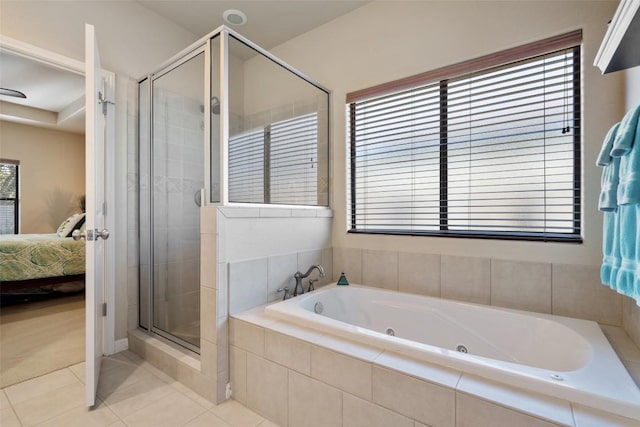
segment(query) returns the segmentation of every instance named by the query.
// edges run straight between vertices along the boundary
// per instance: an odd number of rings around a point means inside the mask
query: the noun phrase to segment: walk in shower
[[[200,259],[200,208],[209,205],[229,206],[242,204],[329,206],[329,92],[275,57],[226,27],[221,27],[171,59],[156,71],[139,80],[138,110],[139,114],[139,235],[140,239],[139,326],[199,353],[201,328],[216,325],[200,325],[200,263],[216,261]]]

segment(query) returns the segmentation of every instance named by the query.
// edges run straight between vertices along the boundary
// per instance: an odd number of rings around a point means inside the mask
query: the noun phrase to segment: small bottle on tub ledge
[[[337,285],[349,285],[349,282],[348,282],[346,277],[344,273],[345,272],[342,272],[337,282]]]

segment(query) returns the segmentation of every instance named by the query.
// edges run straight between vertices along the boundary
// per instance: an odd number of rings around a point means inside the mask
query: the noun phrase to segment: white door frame
[[[35,61],[83,76],[85,68],[85,63],[21,41],[0,35],[0,49]],[[115,349],[115,244],[107,245],[106,262],[107,269],[105,280],[105,298],[107,305],[107,314],[104,320],[103,347],[106,355],[113,354]],[[106,198],[107,202],[106,229],[115,230],[115,194],[114,190],[115,176],[115,114],[108,114],[107,119],[107,139],[105,140],[107,157],[105,167],[107,186]],[[103,78],[110,82],[113,89],[112,95],[108,99],[115,102],[115,73],[103,70]],[[111,236],[116,238],[124,236]]]

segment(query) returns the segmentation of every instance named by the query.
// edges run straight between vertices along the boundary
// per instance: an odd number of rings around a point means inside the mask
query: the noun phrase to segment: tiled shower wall
[[[199,321],[199,306],[200,209],[194,202],[194,194],[203,187],[204,162],[202,141],[204,136],[203,119],[200,109],[200,100],[187,97],[164,90],[156,90],[154,97],[154,141],[153,145],[154,169],[153,187],[154,197],[154,294],[155,318],[159,319],[163,329],[171,331],[197,325]]]
[[[600,283],[599,266],[585,265],[574,265],[513,261],[487,258],[415,253],[333,247],[333,262],[334,280],[343,271],[351,282],[399,291],[470,302],[592,320],[608,325],[621,326],[623,322],[623,297]],[[637,314],[631,309],[625,309],[625,316],[630,318]],[[640,320],[640,315],[636,315],[636,325]]]

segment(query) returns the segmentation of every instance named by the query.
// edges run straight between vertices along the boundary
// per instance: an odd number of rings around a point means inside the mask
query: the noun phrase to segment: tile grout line
[[[65,369],[69,370],[75,378],[76,377],[84,386],[84,383],[80,377],[71,369],[70,368],[72,367],[66,367]],[[80,363],[84,363],[86,362],[82,362]],[[74,366],[76,365],[71,365]]]
[[[13,406],[13,405],[9,399],[9,398],[4,389],[0,389],[4,395],[6,400],[9,405],[9,408],[14,415],[16,420],[18,420],[21,426],[23,424],[20,420],[20,418],[17,413],[17,412]]]

